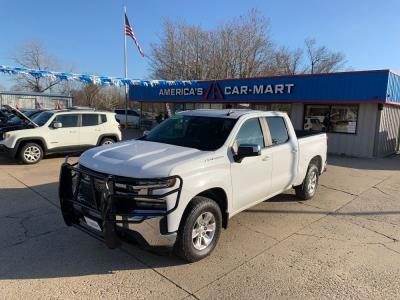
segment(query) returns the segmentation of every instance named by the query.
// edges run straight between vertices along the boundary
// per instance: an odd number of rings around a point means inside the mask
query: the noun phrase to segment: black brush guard
[[[104,241],[109,248],[113,249],[121,246],[121,230],[128,231],[126,224],[133,223],[140,223],[150,218],[157,217],[165,217],[178,208],[180,195],[182,187],[182,179],[178,176],[173,176],[161,178],[133,178],[110,175],[100,173],[65,162],[61,167],[59,182],[59,197],[62,214],[65,222],[68,226],[73,226],[100,240]],[[133,193],[118,193],[116,184],[135,185],[139,182],[151,184],[155,182],[165,181],[171,179],[176,179],[175,188],[163,194],[157,195],[140,195]],[[136,201],[143,198],[155,201],[158,203],[165,197],[176,193],[176,199],[174,207],[170,210],[164,209],[133,210]],[[95,220],[99,225],[101,229],[101,233],[89,228],[83,220],[85,216]],[[83,184],[90,189],[92,197],[82,197],[81,190]],[[166,217],[161,219],[165,222],[160,222],[160,229],[162,234],[168,234],[166,221]],[[117,226],[117,224],[122,224],[126,227]],[[122,220],[117,220],[118,215]]]

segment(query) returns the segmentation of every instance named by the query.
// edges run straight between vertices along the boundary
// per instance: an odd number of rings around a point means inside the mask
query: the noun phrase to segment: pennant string
[[[83,74],[70,73],[66,72],[56,72],[45,70],[37,70],[20,67],[12,67],[8,66],[0,65],[0,73],[9,75],[24,76],[31,76],[35,78],[41,78],[46,77],[51,78],[55,80],[68,80],[66,81],[73,80],[78,81],[84,83],[100,85],[114,86],[135,85],[148,87],[157,86],[169,86],[174,85],[178,86],[191,85],[197,83],[197,80],[151,80],[131,79],[127,79],[119,77],[110,77],[93,75]]]

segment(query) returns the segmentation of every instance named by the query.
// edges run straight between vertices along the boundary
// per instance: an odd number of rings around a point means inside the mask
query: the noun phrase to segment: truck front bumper
[[[69,226],[73,226],[106,243],[109,248],[115,248],[121,245],[122,240],[134,240],[145,246],[172,246],[176,238],[176,232],[168,232],[167,225],[167,216],[177,208],[182,187],[182,179],[178,176],[151,179],[141,178],[130,178],[104,174],[66,163],[61,166],[59,185],[59,195],[62,214],[65,222]],[[151,190],[158,182],[166,182],[174,179],[175,185],[162,194],[147,194],[139,193],[137,188],[150,187],[146,190]],[[176,199],[172,208],[167,209],[166,198],[172,196]],[[139,206],[144,204],[148,206],[147,210]],[[134,188],[126,190],[129,186]],[[121,189],[121,185],[127,188]]]

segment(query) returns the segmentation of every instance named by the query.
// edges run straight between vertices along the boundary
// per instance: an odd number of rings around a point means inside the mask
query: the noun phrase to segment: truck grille
[[[112,180],[108,183],[114,202],[118,214],[134,214],[146,212],[146,213],[167,214],[167,205],[165,196],[173,193],[177,193],[176,208],[182,183],[179,179],[179,187],[172,190],[162,195],[154,193],[161,182],[165,182],[165,179],[154,179],[132,178],[112,176]],[[80,166],[79,170],[83,171],[73,178],[77,202],[101,212],[103,194],[107,193],[106,180],[110,178],[109,175],[102,173]]]

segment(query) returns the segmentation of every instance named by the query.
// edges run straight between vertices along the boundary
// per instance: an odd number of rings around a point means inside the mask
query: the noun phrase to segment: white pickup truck
[[[111,249],[121,245],[121,238],[132,236],[150,245],[161,244],[171,244],[177,255],[191,262],[199,260],[210,254],[217,244],[222,228],[227,228],[229,219],[243,210],[294,187],[297,197],[304,199],[312,198],[316,191],[319,177],[326,169],[327,147],[327,136],[323,133],[318,134],[301,132],[297,135],[286,113],[245,110],[197,110],[178,113],[165,121],[141,138],[95,148],[87,151],[80,158],[78,164],[72,165],[65,161],[61,169],[59,192],[61,208],[65,222],[105,241]]]

